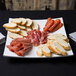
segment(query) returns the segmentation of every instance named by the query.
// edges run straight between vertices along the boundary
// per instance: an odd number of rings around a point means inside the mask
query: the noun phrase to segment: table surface
[[[28,76],[30,75],[35,76],[33,75],[38,76],[43,76],[41,75],[45,76],[49,75],[52,76],[50,75],[57,76],[55,75],[62,76],[73,76],[71,75],[75,76],[76,74],[76,43],[69,38],[72,49],[74,53],[74,56],[59,58],[53,58],[37,59],[29,59],[25,58],[27,59],[15,58],[3,57],[4,47],[5,47],[5,43],[1,45],[0,46],[0,75],[3,76],[20,76],[27,75],[25,76],[29,75]],[[14,11],[9,12],[11,11],[0,11],[0,32],[1,32],[6,36],[7,33],[6,30],[1,26],[5,23],[7,23],[9,18],[21,17],[25,17],[25,18],[27,17],[33,19],[45,19],[49,17],[55,18],[62,17],[63,17],[66,31],[68,36],[69,34],[70,33],[76,31],[76,23],[75,25],[76,19],[76,11],[25,11],[27,12],[23,11],[18,11],[18,12],[16,11],[12,12]]]

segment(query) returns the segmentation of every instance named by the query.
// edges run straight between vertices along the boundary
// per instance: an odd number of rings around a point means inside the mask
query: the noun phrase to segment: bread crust
[[[12,29],[17,27],[17,24],[14,23],[7,23],[2,26],[6,28]],[[15,25],[10,27],[10,25]],[[8,24],[9,26],[7,26]],[[10,24],[10,25],[9,24]]]
[[[19,33],[20,31],[21,30],[15,31],[13,31],[7,28],[6,29],[6,30],[14,33]]]
[[[35,29],[39,29],[39,25],[34,21],[33,20],[32,27],[33,31]]]
[[[31,26],[32,24],[32,20],[28,18],[26,20],[26,25],[24,26]]]
[[[18,24],[18,28],[22,29],[20,30],[25,30],[27,28],[25,26],[21,26],[21,28]],[[22,28],[23,27],[25,28]]]
[[[37,56],[43,56],[43,54],[40,55],[37,50],[36,52]]]
[[[17,38],[25,38],[17,33],[15,33],[10,32],[9,31],[8,36],[13,39]],[[16,34],[16,36],[14,35]],[[17,36],[18,34],[18,37]],[[19,37],[19,36],[20,36],[21,37]]]

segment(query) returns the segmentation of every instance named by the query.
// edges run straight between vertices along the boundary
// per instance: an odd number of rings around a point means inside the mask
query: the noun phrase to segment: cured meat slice
[[[35,46],[38,46],[40,43],[43,44],[47,42],[47,32],[42,32],[39,30],[31,30],[33,31],[28,31],[27,35],[28,34],[29,35],[25,37],[29,39],[30,39],[32,44]]]
[[[45,44],[47,41],[47,32],[42,32],[41,35],[40,43],[43,44]]]
[[[32,44],[30,39],[17,38],[13,40],[12,41],[9,46],[8,44],[7,47],[7,48],[11,51],[15,53],[19,56],[23,56],[27,51],[27,50],[32,48]]]
[[[23,56],[25,52],[25,49],[21,49],[23,50],[19,50],[18,52],[15,53],[19,56]],[[29,52],[27,51],[31,50],[32,47],[30,45],[30,48],[26,49],[26,52]]]

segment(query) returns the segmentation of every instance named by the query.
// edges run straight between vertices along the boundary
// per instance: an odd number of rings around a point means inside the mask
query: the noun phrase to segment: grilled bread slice
[[[17,33],[8,32],[8,36],[13,39],[19,38],[23,38],[23,36],[22,36]]]
[[[68,42],[69,42],[69,40],[66,36],[59,33],[60,34],[55,34],[52,36],[59,37],[64,40]]]
[[[32,20],[28,18],[26,20],[26,26],[31,26],[32,24]]]
[[[18,26],[21,30],[25,30],[27,28],[24,26],[18,25]]]
[[[60,54],[64,56],[68,55],[67,54],[66,50],[56,41],[52,40],[54,41],[49,41],[48,44],[48,48],[52,50],[52,52],[56,54]]]
[[[62,47],[66,50],[69,50],[70,48],[67,37],[66,38],[63,34],[63,36],[59,34],[60,35],[57,34],[52,35],[48,36],[48,39],[57,41],[61,46],[64,46]],[[66,40],[67,40],[67,41],[66,42]]]
[[[28,31],[31,31],[33,29],[30,27],[26,27],[27,32]]]
[[[33,20],[32,27],[33,30],[38,29],[39,29],[39,27],[37,23]]]
[[[51,56],[51,52],[49,48],[48,48],[46,44],[43,44],[39,45],[37,50],[36,53],[38,56],[42,56],[43,55],[47,57],[50,57]]]
[[[65,50],[69,50],[70,48],[69,43],[68,43],[62,39],[60,38],[56,38],[56,40]]]
[[[24,26],[26,23],[26,19],[24,18],[18,18],[23,22],[20,24]]]
[[[42,50],[42,54],[48,57],[52,56],[51,55],[51,51],[47,46],[46,44],[42,44],[41,47]]]
[[[58,37],[68,42],[69,42],[69,40],[66,36],[59,33],[59,34],[50,35],[49,34],[48,39],[54,39]]]
[[[36,52],[37,56],[42,56],[42,54],[43,56],[42,49],[39,45],[38,48]]]
[[[15,28],[11,29],[6,28],[6,30],[14,33],[19,33],[20,31],[20,29],[19,28]]]
[[[18,24],[12,23],[7,23],[3,25],[3,27],[12,29],[18,26],[16,25]]]
[[[27,31],[25,30],[20,30],[19,34],[23,36],[27,36]]]
[[[22,23],[21,19],[17,18],[15,18],[11,20],[11,23],[21,24]]]

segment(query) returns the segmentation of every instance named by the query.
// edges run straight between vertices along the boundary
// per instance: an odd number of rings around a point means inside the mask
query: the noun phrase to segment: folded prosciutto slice
[[[7,47],[10,51],[11,51],[15,53],[19,56],[22,56],[32,48],[32,44],[30,39],[17,38],[13,40],[12,41],[9,46],[8,44]]]
[[[27,32],[28,36],[26,36],[26,38],[31,40],[31,43],[35,46],[37,46],[41,44],[45,44],[47,41],[47,32],[42,32],[39,30],[31,30],[33,31],[29,31]]]

